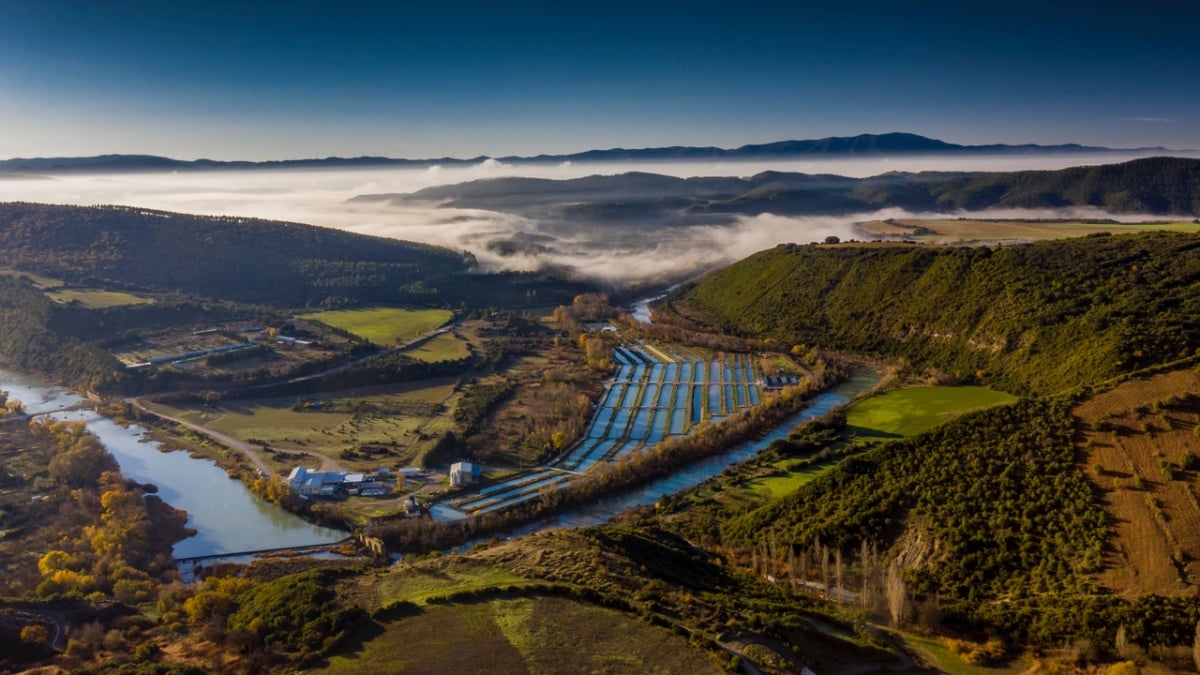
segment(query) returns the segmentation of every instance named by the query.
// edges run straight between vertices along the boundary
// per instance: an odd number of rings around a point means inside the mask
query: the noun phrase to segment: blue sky
[[[261,159],[365,155],[423,157],[558,153],[597,148],[683,144],[730,146],[787,139],[905,130],[959,143],[1023,142],[1200,148],[1200,49],[1195,45],[1200,3],[1193,0],[1122,2],[857,1],[764,3],[536,2],[447,3],[163,0],[0,0],[0,157],[146,153],[184,158]]]

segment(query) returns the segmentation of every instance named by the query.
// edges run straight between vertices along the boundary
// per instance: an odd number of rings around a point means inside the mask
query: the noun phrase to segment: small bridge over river
[[[123,399],[107,399],[105,400],[88,400],[65,407],[31,413],[22,413],[0,417],[0,424],[5,423],[13,423],[19,421],[27,421],[34,419],[64,413],[74,412],[84,410],[93,410],[119,401]]]
[[[276,553],[299,554],[305,554],[329,551],[346,544],[355,542],[356,538],[352,536],[336,542],[301,546],[293,546],[218,553],[195,556],[189,556],[175,559],[176,565],[193,564],[214,560],[264,555]]]

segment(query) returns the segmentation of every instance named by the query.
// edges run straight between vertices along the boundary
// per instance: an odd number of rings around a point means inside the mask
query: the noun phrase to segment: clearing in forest
[[[409,340],[436,329],[451,319],[453,315],[452,311],[441,309],[424,309],[416,310],[393,307],[376,307],[372,308],[326,311],[302,315],[298,318],[316,320],[336,328],[347,331],[381,346],[390,346]]]
[[[846,412],[847,423],[844,438],[871,441],[883,441],[919,434],[946,423],[963,414],[1015,402],[1018,397],[979,386],[937,386],[896,389],[873,395],[850,406]],[[758,496],[777,497],[787,494],[812,481],[837,464],[838,457],[823,462],[815,463],[787,459],[774,463],[775,474],[746,481],[745,488]]]
[[[1080,466],[1100,496],[1114,535],[1106,553],[1105,568],[1098,578],[1102,585],[1125,597],[1154,593],[1177,596],[1193,593],[1200,582],[1200,485],[1196,467],[1200,462],[1200,438],[1196,437],[1200,414],[1200,375],[1191,370],[1181,370],[1125,382],[1075,407]]]
[[[978,386],[937,386],[933,387],[916,387],[891,390],[872,396],[847,408],[847,429],[859,438],[891,438],[909,436],[925,432],[966,413],[1015,402],[1017,398],[1007,393]]]

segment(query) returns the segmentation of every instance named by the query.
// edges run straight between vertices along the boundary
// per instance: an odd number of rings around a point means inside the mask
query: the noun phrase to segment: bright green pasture
[[[882,440],[915,435],[934,428],[966,413],[1016,401],[1015,396],[977,386],[957,386],[953,387],[920,387],[892,390],[863,399],[847,409],[847,432],[842,439]],[[783,460],[774,464],[775,468],[786,472],[780,475],[763,476],[746,481],[743,488],[758,496],[772,498],[783,496],[805,485],[835,466],[840,459],[832,458],[822,462],[799,465],[798,460]]]
[[[85,289],[58,289],[46,291],[47,297],[56,302],[67,304],[76,301],[88,309],[101,309],[120,306],[143,304],[153,304],[155,300],[123,292]]]
[[[301,319],[312,319],[346,331],[382,346],[390,346],[416,337],[429,332],[441,326],[451,319],[453,315],[450,310],[436,309],[413,310],[393,307],[376,307],[372,308],[327,311],[301,315]]]
[[[405,352],[409,356],[419,361],[432,362],[450,361],[465,358],[470,356],[468,345],[463,339],[449,333],[436,336]]]
[[[815,479],[834,465],[836,461],[830,461],[804,465],[791,469],[798,463],[794,460],[784,460],[773,465],[787,472],[781,475],[760,477],[747,481],[743,486],[755,495],[765,497],[780,497],[792,492]]]
[[[846,410],[847,428],[860,438],[891,438],[915,435],[934,428],[965,413],[1014,402],[1017,398],[1009,394],[978,386],[954,386],[950,387],[918,387],[893,390],[872,396],[856,403]]]

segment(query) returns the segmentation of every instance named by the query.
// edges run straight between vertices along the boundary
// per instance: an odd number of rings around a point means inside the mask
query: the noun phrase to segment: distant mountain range
[[[916,212],[974,211],[992,208],[1042,209],[1072,207],[1095,207],[1114,213],[1200,216],[1200,159],[1152,157],[1117,164],[1077,167],[1053,171],[888,173],[864,179],[771,171],[748,177],[708,177],[682,178],[638,172],[563,180],[505,177],[432,187],[408,194],[361,195],[352,202],[396,204],[433,203],[443,207],[507,212],[536,220],[544,226],[583,231],[594,224],[637,231],[654,228],[731,223],[739,217],[770,213],[778,215],[829,215],[863,213],[894,207]]]
[[[411,167],[469,165],[492,159],[511,164],[548,164],[568,162],[595,163],[618,161],[690,161],[713,160],[729,161],[820,156],[903,155],[938,154],[1058,154],[1171,152],[1163,147],[1121,149],[1073,144],[1049,145],[1023,144],[960,145],[907,133],[886,133],[804,140],[790,140],[731,148],[679,146],[632,149],[616,148],[555,155],[459,158],[411,159],[365,156],[361,157],[262,161],[181,160],[150,155],[104,155],[87,157],[19,158],[0,160],[0,173],[119,172],[239,169],[314,168]]]

